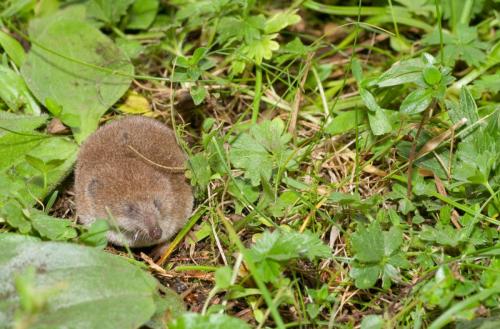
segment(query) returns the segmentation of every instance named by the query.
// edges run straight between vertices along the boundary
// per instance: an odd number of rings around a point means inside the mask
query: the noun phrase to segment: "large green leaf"
[[[76,141],[81,142],[97,128],[99,118],[124,94],[130,84],[134,69],[127,56],[106,36],[87,22],[59,13],[54,15],[52,19],[43,18],[43,24],[35,20],[30,30],[33,41],[32,47],[22,68],[22,73],[30,89],[40,102],[46,104],[48,100],[62,106],[61,120],[72,127]]]
[[[102,328],[138,328],[149,320],[155,313],[157,294],[156,290],[157,282],[152,276],[123,258],[92,248],[73,244],[52,242],[42,242],[19,235],[1,234],[0,239],[0,292],[2,298],[0,305],[0,324],[12,324],[16,311],[18,317],[31,316],[30,328]],[[30,268],[34,268],[34,274],[31,278],[26,275]],[[36,304],[43,306],[37,308],[28,306]]]

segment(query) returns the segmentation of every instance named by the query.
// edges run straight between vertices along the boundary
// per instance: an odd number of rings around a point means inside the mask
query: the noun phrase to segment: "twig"
[[[183,167],[172,167],[164,166],[153,161],[149,159],[133,147],[131,145],[127,145],[128,149],[129,148],[143,159],[149,163],[156,166],[161,168],[172,172],[176,172],[181,173],[185,171],[185,168]]]

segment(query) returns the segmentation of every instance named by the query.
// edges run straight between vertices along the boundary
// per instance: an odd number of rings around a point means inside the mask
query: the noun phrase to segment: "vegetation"
[[[0,323],[17,328],[88,327],[90,321],[98,328],[193,328],[246,327],[309,328],[495,328],[500,326],[500,249],[498,228],[500,224],[500,73],[500,50],[498,0],[257,1],[253,0],[79,0],[8,0],[0,3],[0,297]],[[173,126],[188,157],[186,174],[194,188],[198,204],[187,225],[155,263],[149,251],[106,247],[107,221],[98,221],[87,229],[76,222],[71,191],[71,171],[80,145],[101,123],[123,115],[147,115]],[[181,296],[189,311],[185,312],[178,297],[163,286],[169,286]]]

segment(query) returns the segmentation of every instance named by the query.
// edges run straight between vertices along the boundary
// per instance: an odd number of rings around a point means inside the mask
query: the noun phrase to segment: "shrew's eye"
[[[154,206],[159,210],[160,210],[162,205],[160,200],[158,199],[154,199]]]
[[[125,207],[125,211],[130,215],[134,214],[138,212],[138,208],[133,204],[131,203],[127,203]]]

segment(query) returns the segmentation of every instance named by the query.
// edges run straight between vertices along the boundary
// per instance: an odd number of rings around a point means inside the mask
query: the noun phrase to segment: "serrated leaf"
[[[243,18],[231,16],[227,17],[223,17],[220,22],[217,31],[218,35],[218,42],[223,43],[234,38],[234,40],[243,40],[248,43],[261,38],[261,32],[264,28],[266,21],[264,15],[250,16]]]
[[[391,229],[387,232],[383,232],[384,238],[384,255],[389,256],[398,251],[401,246],[403,242],[403,237],[402,233],[400,229],[396,227],[391,227]]]
[[[290,156],[291,151],[287,149],[287,144],[291,137],[288,133],[284,132],[284,124],[281,119],[277,118],[271,121],[265,121],[258,125],[252,126],[249,133],[242,133],[233,143],[230,152],[230,159],[233,165],[237,168],[246,169],[245,177],[251,180],[253,186],[259,185],[262,177],[267,180],[271,179],[273,168],[280,166],[293,167],[295,163],[294,161],[287,162]]]
[[[24,77],[30,89],[41,103],[45,103],[46,99],[50,98],[63,107],[63,114],[70,115],[59,118],[65,123],[71,126],[76,140],[80,143],[92,132],[97,128],[98,121],[102,114],[122,96],[129,86],[133,72],[133,67],[126,55],[106,36],[86,22],[77,20],[59,13],[43,20],[44,24],[43,28],[35,33],[31,32],[35,26],[40,26],[40,22],[33,21],[30,31],[30,36],[35,35],[35,41],[21,70]],[[72,117],[78,117],[80,125],[74,126],[74,120],[67,120]],[[113,74],[112,71],[119,71],[120,75]],[[92,66],[82,64],[87,63]]]
[[[351,235],[351,243],[357,260],[366,263],[377,263],[381,261],[385,254],[384,239],[381,228],[377,222],[373,222],[368,226],[360,225],[357,231]]]
[[[146,323],[153,315],[156,309],[155,302],[159,295],[156,291],[157,281],[150,275],[121,257],[92,248],[67,243],[34,241],[18,235],[2,234],[0,238],[0,279],[2,283],[0,290],[3,300],[0,306],[0,318],[4,319],[4,324],[12,324],[16,310],[20,311],[19,296],[14,286],[14,279],[30,267],[34,267],[36,274],[31,281],[25,282],[31,286],[31,290],[42,292],[51,289],[52,294],[45,294],[42,301],[45,306],[42,311],[37,312],[30,322],[30,328],[64,327],[81,328],[134,328]]]
[[[265,231],[261,238],[259,239],[251,249],[252,256],[256,262],[268,259],[276,261],[285,261],[297,258],[306,258],[310,259],[331,257],[331,249],[323,243],[320,239],[310,232],[307,231],[303,233],[292,231],[276,230],[273,232]]]
[[[189,163],[191,184],[205,189],[211,179],[211,171],[210,164],[208,160],[204,154],[200,153],[193,156],[189,158]]]
[[[21,233],[25,234],[31,231],[31,224],[25,217],[22,211],[22,206],[16,201],[10,198],[6,203],[2,202],[3,206],[0,210],[0,217],[4,219],[10,227],[15,228]]]
[[[0,136],[0,178],[9,181],[10,187],[7,194],[0,194],[0,202],[5,198],[14,197],[26,205],[33,205],[37,199],[41,199],[46,196],[48,192],[66,176],[74,163],[78,149],[77,145],[70,139],[58,137],[52,137],[31,131],[26,133],[20,134],[10,133]],[[25,154],[38,159],[44,162],[47,170],[47,177],[46,186],[40,178],[40,172],[25,161]],[[6,173],[7,168],[14,168]]]
[[[254,60],[257,65],[262,64],[262,60],[264,59],[268,60],[271,59],[273,51],[279,50],[279,43],[273,40],[277,37],[277,34],[273,34],[271,35],[264,35],[259,39],[252,40],[246,45],[242,47],[242,53],[246,55],[249,59]]]
[[[428,89],[418,89],[407,95],[407,96],[403,101],[400,107],[400,112],[407,114],[416,114],[422,112],[427,109],[430,104],[432,100],[432,90]]]

